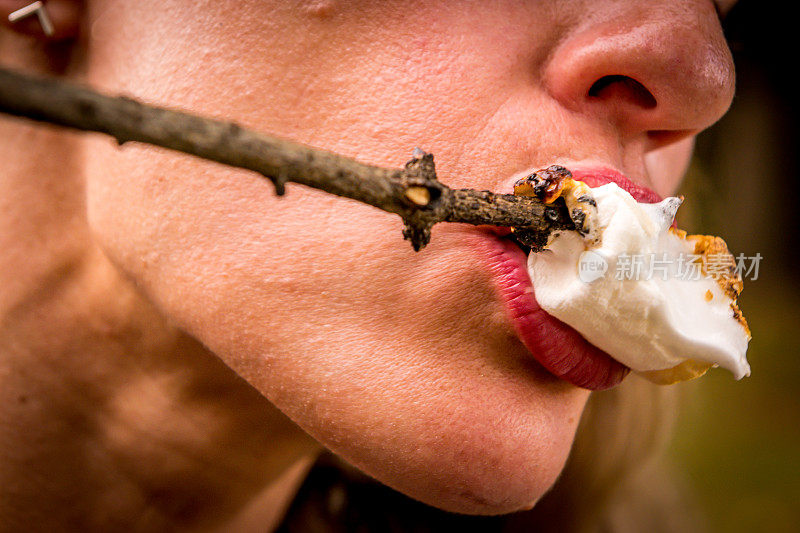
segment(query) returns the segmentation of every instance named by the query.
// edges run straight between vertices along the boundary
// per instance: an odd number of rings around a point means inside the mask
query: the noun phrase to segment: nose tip
[[[733,62],[711,2],[705,9],[692,2],[691,8],[677,9],[674,4],[667,8],[634,6],[604,21],[595,21],[568,34],[555,50],[545,69],[545,85],[552,96],[567,108],[611,122],[623,138],[645,133],[656,145],[668,143],[706,128],[718,120],[730,106],[734,90]]]

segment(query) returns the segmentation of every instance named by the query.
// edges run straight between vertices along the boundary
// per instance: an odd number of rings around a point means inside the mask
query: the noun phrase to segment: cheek
[[[200,340],[321,443],[380,480],[426,502],[465,512],[505,512],[529,505],[552,485],[566,458],[587,393],[555,380],[536,365],[514,335],[496,298],[484,263],[471,254],[463,231],[455,225],[436,227],[430,248],[417,255],[401,237],[401,220],[373,208],[290,184],[285,197],[275,198],[272,185],[255,175],[148,148],[129,146],[120,150],[103,140],[88,140],[88,201],[93,229],[104,248],[173,321]],[[517,150],[511,141],[497,137],[498,153],[477,149],[488,120],[524,80],[508,78],[528,58],[515,54],[526,33],[514,43],[501,24],[524,23],[523,18],[492,10],[461,33],[468,42],[447,38],[449,28],[429,25],[459,22],[458,8],[443,3],[453,12],[448,17],[408,17],[423,28],[386,23],[388,36],[374,29],[333,34],[352,43],[299,49],[295,58],[286,52],[287,65],[305,65],[313,75],[298,79],[277,71],[274,43],[241,42],[227,37],[217,60],[204,62],[193,36],[185,46],[158,47],[158,56],[133,63],[125,91],[209,115],[225,115],[249,127],[277,134],[377,164],[399,167],[416,144],[436,153],[442,168],[459,168],[459,161],[479,160],[451,184],[491,189],[509,173],[496,165]],[[164,53],[178,66],[203,64],[203,68],[170,78],[170,86],[148,87],[159,75],[136,71],[136,65],[164,65]],[[111,57],[106,68],[128,62]],[[364,24],[377,24],[377,18],[362,16]],[[365,40],[380,44],[360,49]],[[408,50],[409,38],[420,42]]]
[[[645,157],[645,164],[655,191],[662,196],[671,196],[675,193],[689,165],[694,147],[695,137],[690,137],[677,142],[647,153]]]
[[[91,141],[89,148],[93,156],[87,163],[87,198],[90,220],[95,236],[115,261],[156,298],[177,313],[202,303],[187,298],[195,291],[180,290],[183,285],[200,288],[208,299],[204,305],[219,301],[220,295],[232,292],[249,300],[258,292],[271,296],[264,301],[291,300],[293,310],[319,311],[327,297],[336,291],[343,304],[357,305],[368,291],[377,291],[388,282],[385,248],[402,241],[400,220],[367,206],[291,184],[285,197],[276,197],[271,183],[256,175],[144,147],[113,148],[106,143]]]
[[[149,148],[132,146],[121,149],[94,138],[86,148],[94,155],[87,162],[87,197],[92,231],[109,256],[179,325],[208,343],[219,337],[236,337],[237,344],[246,344],[248,324],[272,332],[271,346],[295,346],[312,338],[324,343],[327,332],[363,338],[365,329],[378,338],[400,340],[410,345],[445,339],[456,340],[488,323],[490,331],[507,330],[505,319],[495,299],[489,274],[475,261],[456,227],[435,227],[433,245],[423,253],[415,253],[403,238],[400,218],[368,206],[289,183],[286,197],[276,197],[271,183],[257,176]]]
[[[121,150],[93,139],[92,158],[87,162],[89,207],[93,229],[104,248],[172,320],[198,338],[312,436],[375,478],[427,503],[462,512],[503,513],[532,505],[553,483],[565,461],[587,393],[553,380],[537,367],[512,334],[497,304],[486,270],[466,246],[466,230],[456,225],[436,228],[432,245],[417,255],[400,236],[400,221],[372,208],[293,186],[283,198],[275,198],[271,185],[254,176],[146,148],[127,147]]]

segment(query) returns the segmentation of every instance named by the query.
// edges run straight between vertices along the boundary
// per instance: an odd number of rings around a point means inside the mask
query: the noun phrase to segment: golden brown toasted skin
[[[694,253],[700,255],[703,259],[702,272],[709,275],[708,264],[714,264],[714,271],[710,273],[722,290],[731,300],[731,307],[734,317],[744,328],[749,338],[751,338],[751,333],[748,325],[738,305],[738,298],[743,289],[743,282],[739,273],[736,268],[736,262],[734,256],[730,253],[726,244],[722,238],[710,235],[687,235],[683,232],[687,240],[695,242]]]
[[[545,169],[539,170],[518,180],[514,186],[514,194],[520,196],[530,196],[537,197],[547,205],[553,204],[557,199],[562,198],[568,213],[575,226],[575,229],[591,243],[596,241],[599,236],[594,222],[598,209],[590,188],[584,182],[573,179],[570,171],[564,167],[557,165],[553,165]]]
[[[724,293],[731,301],[732,316],[743,326],[749,339],[752,335],[745,319],[738,306],[738,297],[743,288],[742,280],[736,268],[736,263],[725,242],[722,238],[710,235],[689,235],[684,231],[671,226],[670,231],[678,237],[694,243],[694,254],[698,255],[701,262],[701,273],[713,277]],[[689,359],[674,367],[662,370],[641,372],[636,373],[657,384],[667,385],[696,378],[704,374],[714,364],[697,360]],[[706,296],[706,301],[711,300],[713,296],[709,291]],[[712,264],[714,270],[709,272]]]

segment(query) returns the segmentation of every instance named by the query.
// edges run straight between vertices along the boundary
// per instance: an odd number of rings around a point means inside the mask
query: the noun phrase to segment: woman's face
[[[534,305],[515,251],[485,229],[452,224],[436,226],[430,246],[416,254],[401,236],[401,219],[361,204],[290,184],[281,199],[260,176],[148,147],[126,146],[119,151],[106,140],[91,139],[86,158],[90,220],[100,244],[172,320],[199,339],[321,443],[385,483],[426,502],[457,512],[498,513],[529,507],[551,486],[566,460],[588,391],[551,375],[536,360],[571,360],[584,349],[573,331],[557,327]],[[90,84],[153,102],[238,121],[246,127],[331,150],[377,165],[401,167],[416,146],[435,154],[440,179],[450,186],[510,192],[516,176],[558,162],[596,183],[617,179],[646,200],[673,192],[689,158],[693,134],[715,122],[729,106],[733,90],[732,63],[710,0],[639,2],[631,0],[451,2],[335,1],[226,3],[148,0],[139,2],[103,1],[89,5],[87,70]],[[603,361],[585,378],[602,381]]]

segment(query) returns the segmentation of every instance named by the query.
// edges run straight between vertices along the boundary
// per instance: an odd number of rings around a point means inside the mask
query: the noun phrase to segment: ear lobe
[[[76,37],[79,33],[80,23],[83,12],[84,4],[82,0],[41,0],[37,2],[30,0],[0,0],[0,25],[17,33],[29,35],[45,41],[59,41]],[[13,21],[8,19],[11,14],[16,14]]]

